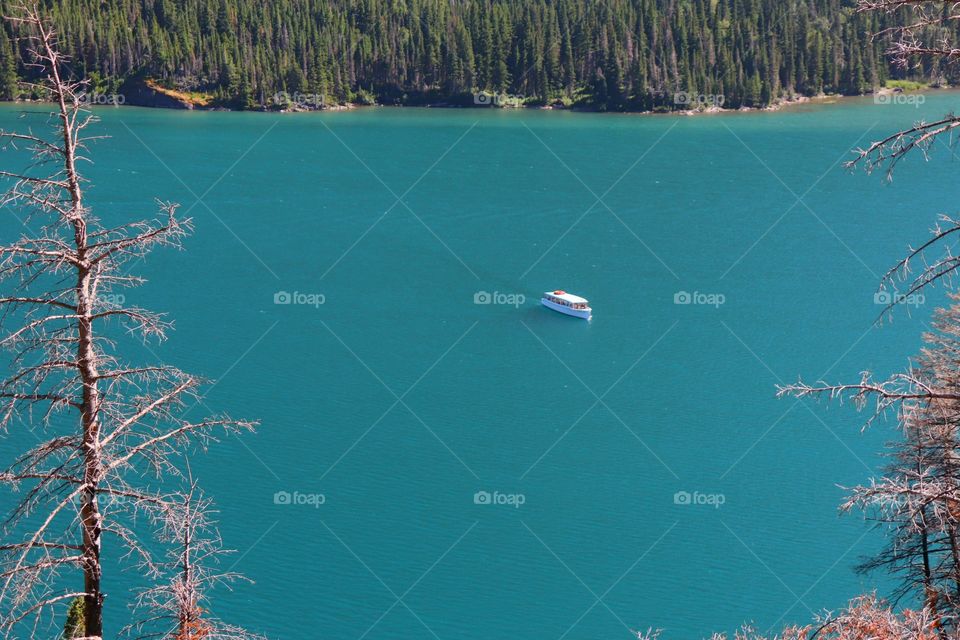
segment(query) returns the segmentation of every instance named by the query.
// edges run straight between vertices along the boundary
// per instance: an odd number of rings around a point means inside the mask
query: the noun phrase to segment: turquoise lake
[[[703,637],[753,621],[759,631],[799,622],[888,582],[883,575],[858,576],[852,567],[882,541],[859,514],[837,515],[846,487],[865,481],[882,463],[882,444],[896,436],[890,420],[861,433],[864,418],[851,407],[774,398],[778,382],[855,379],[863,369],[890,375],[915,353],[943,289],[879,327],[874,293],[880,277],[958,198],[955,159],[947,146],[903,163],[894,179],[843,170],[850,151],[900,127],[956,109],[958,93],[937,93],[920,105],[876,105],[869,99],[795,107],[779,112],[691,117],[379,108],[327,114],[196,113],[126,108],[98,110],[107,139],[94,145],[88,199],[111,222],[154,215],[154,198],[178,202],[197,226],[184,251],[158,250],[133,268],[150,282],[126,293],[127,301],[167,312],[177,325],[169,340],[134,353],[138,360],[161,360],[217,381],[191,416],[221,411],[262,421],[257,433],[226,440],[192,456],[193,470],[218,506],[225,546],[238,550],[229,562],[256,582],[218,591],[213,608],[220,617],[275,638],[626,639],[631,629],[664,628],[664,639]],[[591,299],[593,321],[570,319],[540,307],[539,294],[559,287]],[[133,571],[106,580],[108,636],[117,632],[138,577]],[[43,117],[11,106],[0,110],[0,126],[42,125]],[[4,464],[29,440],[13,432],[0,443]]]

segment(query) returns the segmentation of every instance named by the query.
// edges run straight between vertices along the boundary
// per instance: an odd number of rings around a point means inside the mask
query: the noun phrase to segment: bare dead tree
[[[884,550],[861,565],[861,570],[887,569],[902,580],[894,595],[897,599],[912,592],[922,597],[923,609],[900,618],[872,597],[859,600],[838,617],[828,617],[814,635],[837,638],[946,638],[960,635],[960,475],[960,305],[939,311],[923,352],[907,370],[880,381],[865,371],[859,381],[848,383],[798,383],[778,388],[778,395],[852,402],[858,410],[870,410],[865,427],[881,416],[895,413],[903,440],[891,446],[891,460],[882,477],[853,489],[841,510],[861,509],[888,532],[888,543]],[[901,69],[914,70],[924,61],[948,64],[960,60],[960,48],[955,41],[960,31],[960,0],[857,0],[857,11],[886,13],[892,26],[873,35],[893,42],[887,52]],[[931,237],[909,251],[882,278],[878,288],[896,292],[898,283],[907,282],[906,293],[893,295],[880,317],[928,286],[944,279],[946,283],[960,266],[960,259],[947,245],[960,229],[960,218],[943,215],[932,230]],[[935,143],[944,143],[952,153],[957,143],[954,132],[960,125],[960,116],[951,113],[931,122],[921,121],[855,150],[853,159],[845,164],[848,169],[863,167],[868,173],[884,168],[889,180],[900,161],[913,153],[928,159]],[[932,253],[947,244],[940,255]]]
[[[850,401],[860,410],[869,408],[868,424],[881,415],[894,411],[903,439],[892,446],[892,461],[882,476],[852,490],[841,510],[861,509],[887,531],[888,544],[885,549],[861,566],[866,570],[884,568],[900,578],[900,586],[894,595],[898,598],[913,592],[922,597],[929,614],[935,617],[941,628],[957,629],[960,610],[960,303],[937,311],[931,332],[925,335],[926,344],[908,372],[878,382],[865,372],[857,384],[801,383],[781,387],[778,394]],[[960,301],[960,294],[953,294],[953,300]]]
[[[874,38],[883,38],[893,41],[887,53],[899,68],[915,71],[922,62],[934,60],[950,63],[960,60],[960,47],[950,39],[956,37],[960,26],[960,3],[956,0],[857,0],[858,13],[872,12],[887,14],[894,18],[890,22],[894,25],[874,34]],[[945,134],[950,134],[960,123],[960,117],[949,114],[934,122],[920,122],[909,128],[893,133],[863,149],[857,149],[854,158],[846,166],[853,167],[862,164],[869,171],[886,166],[889,179],[898,162],[914,150],[926,156],[936,140]]]
[[[218,585],[228,586],[232,583],[246,578],[237,572],[219,569],[222,557],[233,552],[224,549],[215,524],[211,519],[211,502],[201,494],[195,483],[191,483],[189,490],[168,497],[151,510],[151,515],[161,531],[161,540],[170,546],[165,561],[161,566],[161,579],[158,584],[143,591],[137,598],[135,609],[146,615],[124,629],[124,635],[141,640],[156,638],[168,638],[172,640],[266,640],[261,636],[249,633],[245,629],[224,623],[210,613],[210,591]],[[143,568],[150,572],[157,568],[144,563]]]
[[[880,480],[871,480],[869,485],[856,487],[847,501],[841,507],[844,512],[857,507],[886,531],[888,541],[883,550],[860,565],[858,569],[862,574],[882,568],[900,578],[900,585],[893,594],[895,603],[905,596],[921,589],[926,605],[932,610],[937,611],[941,595],[934,577],[931,542],[935,527],[930,521],[930,509],[928,505],[931,498],[930,450],[923,431],[908,418],[903,425],[904,441],[892,444],[891,462]]]
[[[750,625],[743,625],[730,636],[725,633],[716,633],[712,634],[709,640],[805,640],[808,627],[789,627],[783,630],[775,636],[769,636],[759,633]],[[639,640],[646,640],[644,637]]]
[[[902,420],[903,441],[891,444],[891,461],[881,478],[871,480],[869,484],[855,487],[841,508],[844,512],[859,508],[883,530],[887,538],[886,547],[857,567],[863,573],[883,569],[900,579],[899,585],[892,594],[896,605],[903,596],[920,594],[925,606],[942,627],[952,627],[956,612],[960,607],[960,558],[958,554],[957,487],[956,451],[957,447],[955,416],[946,416],[924,402],[908,401]]]
[[[891,461],[881,477],[853,489],[841,510],[861,510],[887,532],[887,547],[861,565],[860,570],[886,569],[901,580],[894,593],[895,601],[908,594],[917,594],[925,605],[916,620],[933,625],[937,638],[960,634],[960,436],[960,305],[938,310],[933,331],[926,336],[926,347],[905,371],[879,381],[866,371],[857,382],[841,384],[800,382],[780,388],[778,394],[853,402],[857,410],[869,410],[866,427],[879,417],[895,414],[902,439],[890,446]],[[960,54],[954,43],[960,24],[960,3],[955,0],[858,0],[857,11],[889,13],[892,26],[874,35],[894,42],[888,52],[899,67],[912,70],[923,61],[955,62]],[[929,239],[908,251],[881,279],[880,290],[897,291],[897,284],[906,282],[906,293],[893,295],[880,317],[914,294],[941,280],[948,282],[960,265],[960,258],[950,250],[949,242],[960,228],[960,219],[943,215],[933,229]],[[954,130],[960,126],[960,118],[951,113],[933,122],[919,122],[856,150],[847,168],[864,167],[868,173],[883,167],[889,180],[899,162],[914,152],[928,159],[935,143],[944,143],[952,150],[955,145]],[[835,637],[857,637],[857,629],[888,628],[891,637],[900,637],[895,629],[896,619],[872,602],[864,601],[852,607],[845,626],[829,628]],[[926,632],[914,629],[917,637]],[[868,627],[856,626],[866,620]]]
[[[898,613],[874,596],[864,596],[854,600],[843,610],[835,614],[826,614],[820,617],[809,635],[810,639],[831,640],[942,640],[946,638],[956,638],[955,634],[949,633],[945,635],[939,628],[936,620],[931,617],[929,609],[907,610]]]
[[[955,26],[960,19],[960,4],[955,0],[858,0],[857,6],[858,12],[881,12],[892,14],[899,12],[909,12],[908,16],[876,35],[893,35],[893,43],[888,52],[896,64],[902,68],[909,68],[915,65],[917,58],[933,56],[950,59],[960,57],[960,51],[949,39],[952,32],[955,33]]]
[[[772,636],[758,632],[748,625],[738,630],[731,636],[724,634],[713,634],[709,640],[957,640],[957,634],[940,628],[928,609],[896,611],[887,603],[871,594],[853,599],[842,609],[836,612],[825,612],[815,617],[814,623],[803,626],[789,626]],[[647,636],[639,636],[642,640]]]
[[[960,60],[960,43],[955,41],[960,33],[960,3],[955,0],[858,0],[857,12],[878,12],[891,15],[893,25],[873,35],[893,40],[888,53],[899,68],[914,70],[924,62],[952,64]],[[847,168],[863,167],[869,172],[885,168],[888,181],[901,160],[915,153],[928,160],[936,143],[941,143],[953,154],[958,141],[955,130],[960,126],[960,116],[949,113],[936,120],[915,122],[912,126],[892,133],[866,147],[855,149],[853,159],[846,164]],[[960,228],[960,220],[944,214],[934,226],[930,238],[916,247],[909,247],[906,256],[885,274],[879,288],[896,291],[897,282],[906,282],[908,291],[904,295],[893,298],[885,313],[909,296],[942,279],[949,280],[960,265],[960,259],[948,248],[941,254],[931,252],[942,247]],[[920,262],[919,269],[914,276],[913,262]]]
[[[0,632],[22,638],[24,625],[50,625],[57,613],[77,597],[83,597],[86,639],[104,637],[101,549],[106,535],[153,576],[162,573],[130,522],[139,513],[171,508],[159,489],[163,482],[183,477],[176,460],[189,444],[204,446],[218,433],[252,429],[254,424],[219,415],[192,422],[185,415],[200,398],[201,379],[166,365],[126,363],[111,337],[121,330],[145,339],[162,339],[171,325],[159,314],[127,304],[120,292],[144,282],[123,268],[155,247],[179,247],[192,222],[178,217],[175,204],[160,203],[158,217],[106,228],[86,205],[81,167],[89,142],[97,137],[86,132],[98,120],[82,106],[83,83],[64,76],[65,59],[58,50],[56,36],[47,26],[36,7],[23,7],[13,18],[54,106],[48,123],[54,135],[47,137],[27,131],[0,131],[5,150],[31,155],[26,170],[0,172],[10,185],[0,203],[21,218],[26,230],[17,241],[0,248],[0,345],[9,353],[10,375],[0,382],[0,429],[35,433],[40,443],[13,460],[0,479],[22,496],[6,516],[0,554]]]

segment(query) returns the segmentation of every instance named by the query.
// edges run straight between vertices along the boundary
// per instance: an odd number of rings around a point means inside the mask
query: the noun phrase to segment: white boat
[[[588,320],[592,318],[592,310],[587,300],[581,297],[566,292],[562,290],[558,290],[550,292],[545,292],[540,302],[546,307],[564,314]]]

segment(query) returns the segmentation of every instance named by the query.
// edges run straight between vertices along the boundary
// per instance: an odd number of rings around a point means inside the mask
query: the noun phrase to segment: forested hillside
[[[150,79],[163,87],[200,94],[209,104],[245,108],[274,105],[277,92],[315,97],[329,104],[348,101],[416,104],[471,102],[476,91],[510,94],[533,104],[561,100],[609,110],[674,109],[676,92],[723,97],[725,107],[762,106],[784,96],[826,93],[861,94],[900,72],[891,68],[884,56],[886,42],[870,38],[891,18],[876,14],[855,14],[852,0],[49,0],[43,3],[54,19],[64,51],[71,56],[76,73],[97,79],[97,92],[113,93],[126,78]],[[13,97],[13,74],[29,77],[24,47],[12,39],[10,47],[0,47],[0,94]],[[939,69],[923,69],[915,74],[941,81]]]

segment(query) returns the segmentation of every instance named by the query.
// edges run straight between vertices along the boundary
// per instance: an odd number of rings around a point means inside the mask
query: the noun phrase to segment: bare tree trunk
[[[82,416],[84,471],[83,480],[84,490],[81,511],[81,525],[83,529],[82,547],[85,600],[85,634],[90,637],[102,637],[102,613],[103,595],[101,591],[101,551],[102,517],[99,511],[97,491],[102,471],[100,444],[100,425],[99,418],[100,396],[97,384],[98,378],[96,352],[93,344],[89,305],[84,298],[89,298],[89,270],[83,270],[78,281],[78,299],[79,331],[78,360],[83,387]]]
[[[179,623],[179,631],[178,640],[191,640],[191,634],[197,606],[195,594],[192,587],[194,583],[191,559],[193,524],[190,514],[191,505],[188,500],[186,507],[186,517],[183,537],[182,566],[182,574],[183,584],[186,590],[184,597],[185,605],[181,611]]]
[[[96,293],[92,275],[93,267],[88,259],[88,243],[86,217],[83,205],[81,188],[76,166],[77,134],[72,118],[72,105],[67,105],[67,95],[63,90],[55,93],[63,137],[63,161],[66,178],[66,185],[70,198],[70,221],[74,230],[74,242],[77,259],[77,282],[75,291],[78,341],[77,352],[77,366],[82,387],[81,414],[83,469],[83,490],[80,516],[82,531],[82,566],[84,578],[84,606],[85,636],[102,638],[102,616],[103,595],[101,589],[101,556],[102,516],[99,510],[97,494],[103,471],[100,432],[101,395],[99,388],[98,356],[95,345],[93,321]],[[59,66],[60,54],[55,48],[53,35],[39,19],[36,24],[47,57],[51,60],[50,75],[56,87],[64,85]]]

